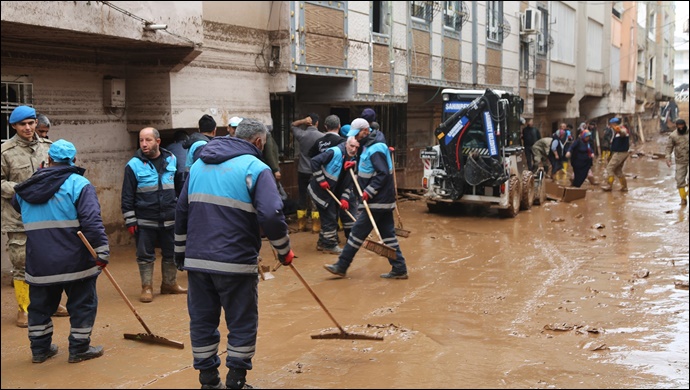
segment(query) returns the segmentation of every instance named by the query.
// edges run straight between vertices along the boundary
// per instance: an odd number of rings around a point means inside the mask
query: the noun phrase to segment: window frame
[[[486,35],[487,41],[497,44],[503,44],[503,34],[502,30],[503,20],[503,1],[487,1],[486,8]]]
[[[18,77],[11,81],[1,81],[2,97],[0,101],[0,107],[2,126],[2,133],[0,136],[0,143],[4,143],[15,135],[16,131],[12,127],[9,122],[9,118],[13,110],[17,107],[21,105],[33,106],[33,83],[22,77]],[[14,92],[16,98],[10,99],[10,91]]]

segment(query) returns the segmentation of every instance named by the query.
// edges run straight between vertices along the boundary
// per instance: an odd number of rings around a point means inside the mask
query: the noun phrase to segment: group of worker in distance
[[[561,123],[558,130],[549,137],[541,137],[539,132],[533,125],[532,119],[523,120],[522,139],[529,169],[533,171],[544,167],[548,176],[555,180],[558,174],[568,174],[572,186],[580,188],[586,179],[593,185],[598,185],[592,170],[595,156],[593,136],[597,130],[595,120],[588,123],[581,123],[573,136],[566,123]],[[615,178],[619,179],[620,191],[628,192],[628,185],[623,169],[630,152],[630,132],[617,116],[609,120],[600,143],[601,157],[604,164],[604,180],[600,187],[604,192],[612,191]],[[665,159],[667,166],[671,168],[674,157],[676,166],[675,179],[682,207],[687,205],[688,187],[688,133],[685,119],[675,119],[675,130],[669,136],[665,150]],[[568,165],[572,166],[572,176],[568,171]]]
[[[258,332],[259,253],[265,236],[282,265],[291,266],[294,258],[277,171],[266,163],[265,146],[272,140],[266,126],[256,119],[235,117],[230,120],[227,136],[216,136],[216,123],[206,114],[199,120],[199,132],[182,141],[185,164],[179,164],[176,154],[162,147],[160,132],[151,126],[139,131],[139,148],[125,166],[121,202],[125,227],[136,240],[136,257],[142,285],[140,302],[153,302],[152,277],[157,246],[161,249],[162,294],[186,294],[193,362],[202,388],[252,388],[246,381],[247,370],[251,370]],[[8,235],[8,252],[13,265],[14,286],[18,302],[18,327],[25,318],[33,363],[41,363],[58,354],[58,346],[53,343],[53,317],[59,309],[63,291],[67,295],[66,308],[70,323],[68,362],[75,363],[103,356],[104,348],[90,344],[98,303],[96,280],[110,261],[110,248],[95,189],[77,163],[75,144],[63,139],[53,142],[37,132],[37,113],[33,107],[19,106],[12,111],[9,121],[16,134],[2,145],[2,228]],[[361,116],[344,129],[336,115],[326,118],[327,134],[300,145],[300,164],[305,154],[311,175],[303,188],[318,210],[321,222],[316,250],[339,255],[336,263],[323,265],[330,274],[343,277],[376,223],[385,245],[395,249],[395,258],[388,258],[392,270],[379,276],[385,279],[408,279],[408,271],[395,234],[393,215],[396,194],[391,153],[384,136],[375,123],[375,112],[367,108]],[[225,364],[228,369],[224,384],[220,376],[220,316],[224,312],[228,331]],[[313,114],[292,124],[295,133],[318,125],[318,116]],[[188,290],[177,284],[177,271],[187,271]],[[338,225],[343,225],[346,242],[343,248],[338,246]],[[84,244],[78,233],[82,233],[89,245]],[[372,217],[362,210],[368,205]]]

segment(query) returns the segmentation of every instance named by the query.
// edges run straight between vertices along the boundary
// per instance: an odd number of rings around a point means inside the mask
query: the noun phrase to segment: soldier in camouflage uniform
[[[47,139],[38,137],[35,130],[37,124],[35,108],[27,106],[19,106],[11,113],[9,121],[16,134],[1,146],[1,180],[2,232],[8,235],[7,250],[12,266],[12,274],[18,306],[17,327],[28,327],[28,319],[27,310],[29,303],[29,286],[25,281],[26,237],[25,230],[20,214],[14,209],[10,203],[15,194],[14,186],[26,180],[47,161],[49,147],[52,142]]]
[[[671,168],[671,155],[675,154],[676,171],[675,176],[677,186],[681,199],[681,205],[687,205],[687,197],[688,193],[686,188],[688,185],[688,168],[690,159],[689,156],[689,142],[688,129],[685,120],[681,119],[676,119],[676,130],[671,133],[669,137],[665,152],[666,162],[667,166]]]

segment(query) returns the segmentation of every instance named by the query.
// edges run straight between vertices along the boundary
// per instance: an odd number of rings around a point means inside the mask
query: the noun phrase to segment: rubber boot
[[[687,193],[685,189],[685,187],[682,187],[678,189],[681,200],[680,205],[684,206],[687,205]]]
[[[614,179],[614,177],[613,176],[609,176],[601,187],[603,191],[607,191],[607,192],[612,190],[612,186]]]
[[[14,280],[14,288],[17,301],[18,305],[18,309],[16,325],[21,328],[28,328],[28,307],[30,302],[29,295],[29,285],[25,281],[21,280]]]
[[[620,191],[624,192],[628,192],[627,181],[625,177],[619,177],[619,181],[621,185],[621,187]]]
[[[598,185],[598,182],[597,182],[595,177],[590,170],[588,174],[587,179],[591,185],[595,186]]]
[[[142,286],[142,289],[140,297],[140,302],[148,303],[153,301],[152,284],[154,265],[153,261],[152,263],[139,263],[139,268]]]
[[[163,280],[161,286],[161,294],[187,294],[187,290],[179,285],[176,280],[177,274],[177,269],[175,263],[161,262]]]
[[[320,216],[318,211],[313,211],[311,212],[312,224],[312,233],[316,234],[320,233],[321,229]]]
[[[563,166],[562,169],[563,173],[567,175],[568,168],[568,164],[570,163],[567,162],[563,162]]]
[[[307,222],[306,218],[307,214],[307,210],[297,210],[298,231],[307,231]]]

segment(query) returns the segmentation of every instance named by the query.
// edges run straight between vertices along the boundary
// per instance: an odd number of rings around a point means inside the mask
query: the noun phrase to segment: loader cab
[[[481,119],[470,124],[461,138],[461,148],[489,150],[488,155],[496,156],[500,147],[517,146],[521,145],[521,137],[520,118],[523,111],[524,103],[523,99],[516,95],[502,90],[493,90],[501,98],[498,118],[492,118],[487,109]],[[456,112],[468,106],[471,102],[485,94],[485,90],[469,90],[443,89],[442,94],[443,106],[442,121],[445,121]]]
[[[474,152],[485,155],[497,156],[500,142],[500,133],[496,133],[497,124],[491,117],[487,109],[481,116],[481,120],[477,120],[473,121],[460,137],[460,148],[464,156]],[[442,90],[443,108],[442,120],[445,121],[455,113],[466,107],[479,97],[481,97],[486,92],[482,90],[465,90],[446,89]],[[450,132],[446,137],[454,137],[456,133]]]

